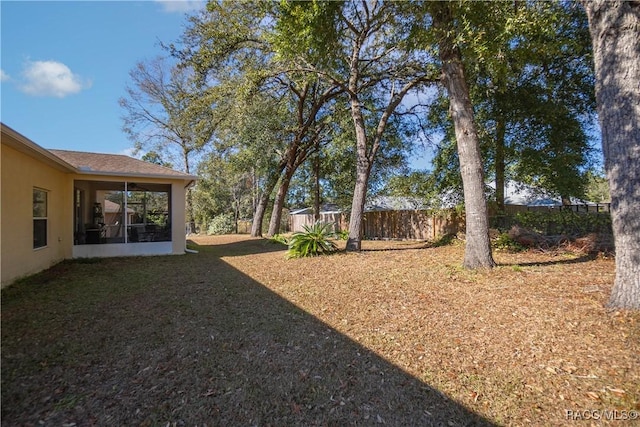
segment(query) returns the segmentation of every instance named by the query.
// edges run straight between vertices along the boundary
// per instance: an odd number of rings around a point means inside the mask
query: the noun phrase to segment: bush
[[[527,248],[515,240],[507,233],[501,233],[493,242],[494,247],[499,250],[504,250],[510,252],[520,252],[526,250]]]
[[[347,230],[340,230],[342,231],[337,231],[335,234],[336,239],[343,240],[348,240],[349,235],[349,231]]]
[[[564,210],[551,210],[547,211],[529,211],[497,216],[491,218],[491,226],[505,232],[516,225],[538,233],[544,235],[585,235],[591,233],[600,233],[611,234],[611,216],[607,213],[593,213],[579,212]]]
[[[330,240],[332,224],[328,223],[323,223],[318,221],[311,226],[304,226],[304,231],[294,233],[289,240],[289,248],[286,255],[290,258],[296,258],[314,256],[331,253],[337,249],[335,243]]]
[[[215,235],[230,234],[234,232],[235,228],[235,223],[233,214],[222,214],[213,218],[210,222],[207,230],[207,234],[211,235]]]
[[[573,211],[564,211],[539,212],[520,212],[515,215],[515,220],[516,224],[544,235],[585,235],[589,233],[611,233],[611,216],[607,214],[578,213]]]

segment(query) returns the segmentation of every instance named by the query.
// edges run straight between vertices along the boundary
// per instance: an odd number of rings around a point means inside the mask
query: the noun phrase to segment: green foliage
[[[336,244],[330,240],[332,233],[331,229],[333,224],[329,223],[324,223],[319,221],[310,226],[304,226],[304,231],[294,233],[289,240],[289,248],[286,255],[290,258],[299,258],[304,257],[317,256],[334,252],[337,248]]]
[[[492,243],[494,248],[500,250],[504,250],[510,252],[520,252],[528,249],[522,245],[511,238],[508,233],[501,233]]]
[[[608,182],[606,178],[602,172],[587,171],[585,175],[586,182],[585,195],[586,200],[598,203],[609,202],[611,199]]]
[[[347,230],[340,230],[335,233],[335,237],[340,240],[348,240],[349,235],[349,231]]]
[[[277,10],[277,19],[274,33],[270,35],[270,40],[281,59],[292,58],[303,52],[311,63],[320,64],[332,59],[335,52],[338,47],[337,43],[338,35],[336,29],[336,24],[339,18],[342,5],[338,2],[331,2],[314,0],[305,2],[291,1],[280,1]]]
[[[520,212],[514,215],[513,219],[515,223],[523,227],[545,235],[581,235],[596,232],[612,233],[611,228],[611,216],[606,213],[599,214],[581,213],[565,210],[560,211],[538,212],[532,211],[524,212]]]
[[[586,19],[581,9],[565,2],[527,2],[515,4],[507,2],[458,2],[455,6],[459,12],[456,35],[465,65],[484,162],[485,175],[490,178],[503,169],[506,178],[529,184],[563,196],[584,197],[583,171],[591,165],[593,155],[589,131],[595,111],[591,49]],[[434,173],[439,189],[460,189],[459,163],[446,93],[442,89],[427,117],[431,129],[441,132],[444,136],[434,158]]]
[[[163,159],[161,155],[157,152],[152,150],[153,151],[149,151],[141,157],[141,160],[158,165],[169,168],[173,168],[173,164],[164,160]]]
[[[210,221],[209,226],[207,230],[207,234],[211,235],[215,235],[230,234],[234,232],[235,228],[235,224],[233,214],[222,214],[215,217]]]

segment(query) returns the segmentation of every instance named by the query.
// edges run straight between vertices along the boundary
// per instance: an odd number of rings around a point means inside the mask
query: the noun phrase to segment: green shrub
[[[303,226],[304,231],[294,233],[289,240],[289,248],[286,255],[290,258],[296,258],[314,256],[330,253],[336,250],[337,248],[334,242],[330,240],[332,224],[318,221],[311,226]]]
[[[234,232],[235,228],[235,223],[233,214],[222,214],[213,218],[210,222],[207,230],[207,234],[211,235],[215,235],[230,234]]]
[[[494,238],[493,244],[494,248],[501,250],[505,250],[511,252],[520,252],[526,250],[527,248],[511,238],[508,233],[501,233],[495,240]]]
[[[348,240],[349,235],[349,231],[347,230],[340,230],[342,231],[337,231],[335,234],[336,239],[343,240]]]
[[[611,215],[604,213],[599,214],[587,213],[582,213],[560,210],[562,211],[538,212],[531,211],[517,213],[514,217],[515,223],[523,227],[544,235],[581,235],[600,232],[611,233]]]

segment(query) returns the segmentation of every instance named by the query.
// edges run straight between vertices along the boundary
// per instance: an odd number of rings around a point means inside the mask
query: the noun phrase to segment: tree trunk
[[[186,219],[189,224],[190,232],[195,234],[196,232],[195,216],[193,206],[192,187],[188,187],[186,191]],[[183,149],[183,159],[185,167],[185,172],[190,175],[189,151]]]
[[[265,187],[259,198],[253,218],[251,232],[251,237],[262,237],[262,228],[263,220],[269,200],[270,196],[278,181],[283,168],[279,168],[277,172],[271,175],[265,184]]]
[[[193,202],[192,189],[190,186],[186,191],[186,214],[187,218],[186,219],[189,225],[190,233],[196,233],[195,217],[194,215]]]
[[[367,190],[367,186],[370,168],[362,162],[358,162],[356,181],[352,202],[351,212],[349,224],[349,235],[346,248],[347,251],[360,251],[361,247],[362,233],[361,234],[363,216]]]
[[[263,220],[266,209],[269,199],[269,193],[265,192],[260,197],[255,210],[252,223],[251,233],[251,237],[262,237],[262,228]]]
[[[356,182],[353,195],[349,227],[349,235],[346,247],[346,251],[361,251],[361,229],[367,190],[369,176],[371,168],[371,163],[367,154],[367,138],[364,119],[362,113],[359,101],[356,96],[352,96],[351,103],[351,111],[356,133],[356,153],[357,157],[356,176]]]
[[[615,246],[616,274],[609,306],[617,308],[640,309],[640,166],[640,79],[640,5],[636,2],[629,2],[601,0],[582,0],[587,13],[593,46],[596,80],[596,102],[602,133],[602,141],[605,165],[611,196],[611,213]]]
[[[499,214],[503,214],[505,210],[505,132],[505,121],[503,117],[498,117],[496,127],[495,168],[495,184],[497,209]]]
[[[439,53],[442,64],[442,77],[447,90],[450,104],[450,112],[454,125],[463,184],[466,222],[466,242],[463,266],[472,269],[483,267],[490,268],[496,265],[493,259],[489,236],[488,210],[484,190],[484,183],[482,163],[478,136],[474,121],[472,105],[470,99],[469,90],[465,79],[464,68],[459,50],[455,45],[452,32],[453,24],[453,18],[448,1],[436,4],[433,18],[434,26],[441,28],[442,34],[439,43]]]
[[[319,138],[316,147],[316,155],[314,159],[314,215],[315,221],[320,220],[320,155]]]
[[[287,167],[283,176],[275,198],[267,236],[272,237],[280,232],[280,225],[282,216],[282,212],[285,200],[287,194],[291,179],[296,169],[294,168]]]

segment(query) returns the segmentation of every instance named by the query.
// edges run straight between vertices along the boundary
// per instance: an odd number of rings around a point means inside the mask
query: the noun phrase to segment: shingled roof
[[[191,175],[158,165],[133,158],[125,155],[105,154],[51,149],[48,151],[77,169],[78,173],[83,174],[108,175],[135,176],[139,176],[163,178],[175,178],[189,180],[197,179]]]

